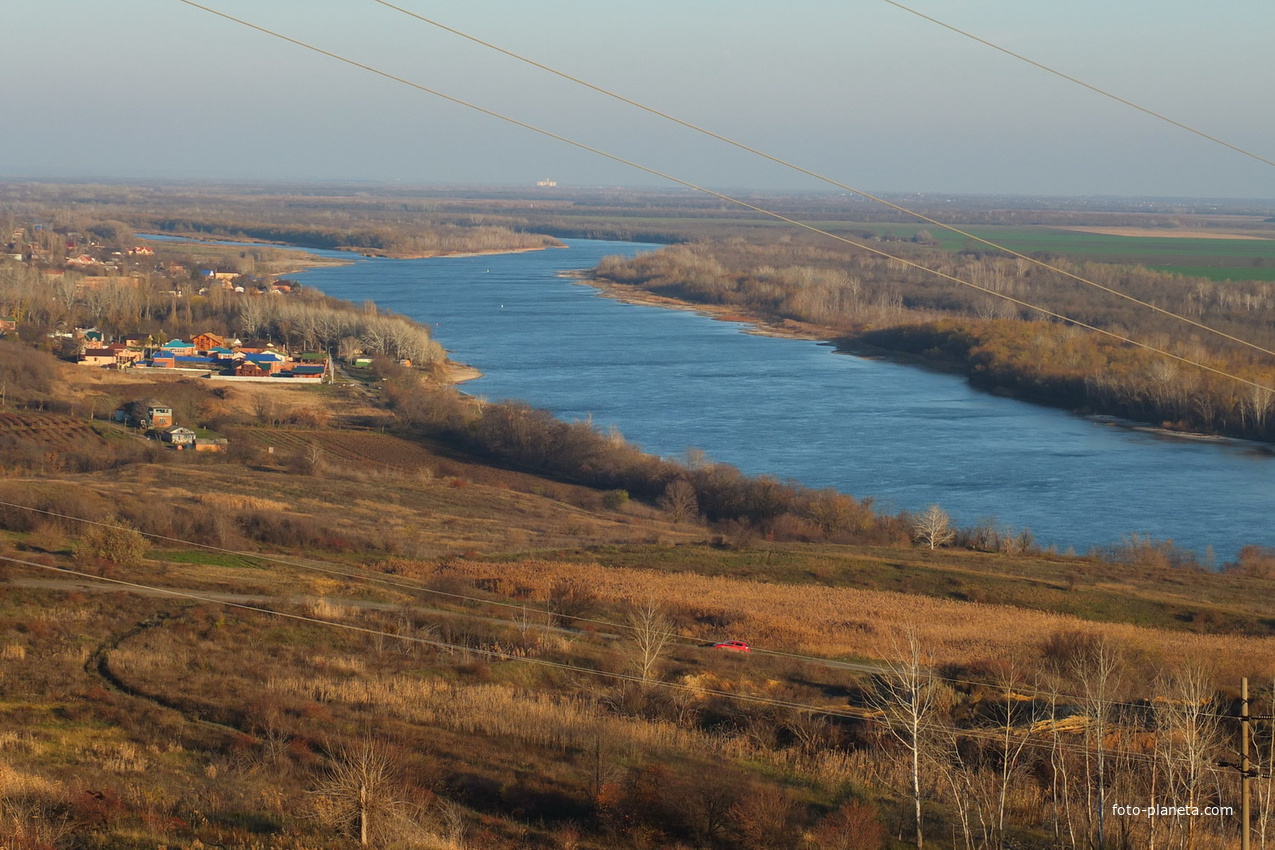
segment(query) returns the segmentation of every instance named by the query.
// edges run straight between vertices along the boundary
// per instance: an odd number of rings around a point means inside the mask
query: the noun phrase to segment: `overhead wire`
[[[742,701],[858,719],[881,720],[879,713],[851,707],[820,706],[811,704],[702,688],[661,681],[652,682],[637,676],[600,670],[541,659],[512,656],[496,651],[433,640],[412,635],[405,635],[247,604],[217,599],[195,593],[93,574],[1,555],[0,561],[140,590],[160,593],[183,599],[265,614],[272,616],[370,635],[386,637],[448,650],[469,652],[501,660],[519,661],[549,668],[606,677],[617,681],[650,684]],[[788,222],[836,238],[835,235],[747,203],[659,172],[486,109],[449,96],[396,76],[225,14],[189,0],[178,0],[184,3],[330,57],[492,116],[656,175]],[[1089,328],[1096,331],[1174,358],[1247,383],[1252,383],[1241,378],[1136,342],[1097,328]],[[849,244],[855,244],[896,261],[940,275],[961,284],[979,289],[983,288],[934,271],[850,240],[842,239]],[[981,737],[1002,740],[1004,734],[990,730],[974,730],[949,727],[945,730],[967,737]],[[1091,327],[1084,324],[1016,299],[1008,298],[1013,302],[1084,327]],[[1105,752],[1135,758],[1150,759],[1145,753],[1104,748]],[[264,558],[258,554],[236,553],[248,558]],[[386,584],[394,583],[369,577],[360,577]],[[1090,752],[1088,748],[1072,748],[1078,751]],[[290,561],[292,566],[311,567]],[[402,584],[418,591],[424,588]],[[994,295],[1005,297],[990,290],[984,290]],[[340,573],[353,578],[356,574]],[[492,600],[479,600],[490,605]],[[1059,743],[1054,741],[1051,746],[1058,747]],[[339,571],[323,570],[332,573]]]
[[[972,289],[1118,341],[1266,392],[1275,392],[1273,388],[1228,371],[1066,315],[918,263],[749,202],[706,187],[590,145],[443,92],[367,64],[190,0],[176,1],[305,49],[524,129],[755,212],[869,252],[900,264]],[[1112,289],[1113,294],[1142,304],[1153,310],[1171,315],[1193,324],[1199,324]],[[1275,357],[1275,352],[1234,337],[1236,342]],[[1201,325],[1204,330],[1230,336]]]
[[[790,224],[863,249],[882,257],[976,290],[1140,348],[1262,390],[1270,390],[1266,386],[1226,371],[1113,332],[981,286],[759,206],[674,176],[470,102],[245,20],[191,0],[177,1],[322,55],[550,138]],[[515,54],[508,54],[581,84],[618,98],[635,106],[821,179],[831,180],[792,164],[595,86]],[[374,1],[505,53],[509,52],[382,0]],[[951,230],[949,226],[850,187],[841,187]],[[1232,339],[1271,354],[1275,353],[1238,339]],[[1153,305],[1139,302],[1160,312],[1168,312]],[[1194,324],[1192,320],[1169,313],[1167,314]],[[623,627],[613,623],[605,623],[611,627]],[[1041,264],[1032,258],[1023,256],[1027,260]],[[1138,299],[1115,292],[1134,301]],[[1001,247],[980,239],[992,247]]]
[[[377,4],[583,87],[690,130],[894,210],[1060,275],[1133,303],[1274,358],[1275,351],[1105,285],[1079,274],[975,234],[971,232],[843,182],[684,119],[510,50],[386,0],[370,0]]]
[[[1275,161],[1227,141],[1217,136],[1114,93],[1109,90],[1085,81],[951,24],[894,0],[882,0],[887,4],[1015,59],[1168,124],[1269,166],[1275,166]]]
[[[526,603],[510,602],[445,590],[364,573],[360,573],[269,554],[243,551],[130,528],[120,524],[80,517],[17,503],[0,500],[0,507],[19,509],[49,517],[114,530],[133,530],[152,540],[181,544],[219,554],[236,556],[247,561],[261,561],[406,591],[437,596],[471,604],[510,609],[516,614],[530,611],[560,620],[602,626],[624,632],[638,632],[641,628],[632,624],[554,611],[550,608],[530,607]],[[978,680],[944,675],[931,668],[926,676],[936,681],[1002,691],[1008,688],[1014,693],[1048,701],[1063,699],[1082,704],[1092,701],[1091,696],[1042,689],[1023,683]],[[804,662],[826,667],[882,675],[898,673],[899,661],[852,661],[752,646],[749,650],[761,655]],[[1145,711],[1151,703],[1150,699],[1141,701],[1104,700],[1109,706]],[[678,646],[700,648],[704,645],[676,634],[672,639]],[[1235,719],[1232,715],[1207,712],[1203,715],[1221,719]],[[476,617],[464,612],[446,611],[449,615]],[[518,626],[517,620],[510,620],[511,625]]]
[[[891,724],[886,711],[855,706],[830,706],[787,700],[639,676],[509,653],[413,635],[407,635],[258,605],[215,598],[198,593],[96,574],[0,554],[0,561],[17,565],[147,592],[167,595],[179,599],[263,614],[293,621],[332,628],[368,636],[387,638],[453,652],[469,653],[496,661],[519,662],[562,672],[578,673],[620,682],[721,698],[738,702],[786,709],[831,717]],[[933,723],[927,728],[956,736],[996,741],[1004,741],[1005,730],[966,728]],[[1089,747],[1055,739],[1032,741],[1032,732],[1028,729],[1024,743],[1040,748],[1059,749],[1086,754],[1094,752]],[[1102,746],[1104,753],[1136,760],[1152,761],[1153,757],[1145,753]]]

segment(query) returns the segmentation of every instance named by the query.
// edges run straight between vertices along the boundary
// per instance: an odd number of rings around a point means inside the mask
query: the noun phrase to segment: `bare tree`
[[[634,663],[644,683],[649,682],[654,678],[655,669],[669,642],[675,634],[674,625],[652,598],[642,605],[635,607],[628,614],[628,624],[632,632],[632,645],[636,653]]]
[[[351,746],[340,749],[336,754],[327,779],[318,790],[321,816],[353,831],[363,846],[368,846],[373,835],[382,823],[395,819],[402,804],[397,795],[395,764],[388,751],[369,738],[365,738]]]
[[[1221,738],[1214,692],[1203,669],[1194,663],[1180,667],[1158,685],[1157,691],[1169,696],[1154,703],[1156,727],[1156,761],[1163,774],[1165,794],[1178,805],[1200,807]],[[1169,825],[1183,827],[1182,846],[1188,850],[1193,850],[1196,845],[1196,817],[1168,819]]]
[[[326,453],[321,443],[315,441],[308,444],[302,456],[302,464],[306,474],[317,477],[322,476],[327,464],[327,458]]]
[[[950,516],[938,504],[932,504],[924,511],[912,519],[914,538],[917,542],[932,550],[949,543],[954,539],[955,534],[951,527]]]
[[[920,850],[924,844],[922,768],[931,744],[936,710],[937,682],[923,650],[915,627],[909,626],[904,635],[905,644],[895,654],[901,658],[887,663],[888,670],[879,676],[874,691],[870,696],[871,704],[884,715],[888,731],[903,746],[909,762],[909,788],[914,810],[915,846]]]
[[[1110,785],[1109,780],[1110,755],[1107,738],[1114,723],[1115,700],[1122,665],[1120,656],[1113,644],[1104,637],[1090,641],[1072,658],[1072,672],[1081,689],[1082,706],[1088,721],[1086,728],[1086,759],[1089,770],[1088,796],[1096,850],[1103,850],[1106,846],[1107,793]]]
[[[670,520],[677,523],[693,520],[698,516],[699,507],[695,489],[693,485],[684,479],[678,478],[668,484],[656,503],[667,513]]]
[[[1275,838],[1270,837],[1272,817],[1275,813],[1275,779],[1272,779],[1272,768],[1275,764],[1275,724],[1268,719],[1267,724],[1257,724],[1255,758],[1262,776],[1262,781],[1256,783],[1255,794],[1258,846],[1263,850],[1275,845]],[[1275,705],[1275,681],[1271,681],[1270,697]]]

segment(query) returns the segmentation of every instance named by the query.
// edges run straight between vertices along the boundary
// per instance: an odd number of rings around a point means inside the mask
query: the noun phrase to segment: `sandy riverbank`
[[[576,280],[579,284],[592,287],[604,296],[625,303],[694,312],[716,320],[738,323],[747,326],[746,332],[761,336],[820,341],[831,341],[842,334],[830,327],[820,326],[788,319],[774,319],[736,306],[693,303],[648,292],[639,288],[595,279],[586,272],[572,272],[561,275]]]
[[[559,244],[537,247],[470,252],[439,252],[419,254],[368,254],[364,256],[373,256],[391,259],[424,259],[447,258],[463,258],[485,256],[527,253],[560,248],[565,250],[568,246]]]
[[[483,372],[475,367],[462,363],[446,360],[443,365],[443,372],[444,380],[453,384],[458,384],[477,379],[483,377]]]

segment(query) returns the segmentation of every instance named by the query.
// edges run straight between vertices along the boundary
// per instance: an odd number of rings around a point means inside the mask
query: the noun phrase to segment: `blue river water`
[[[897,363],[838,354],[822,343],[750,335],[745,327],[689,312],[620,303],[560,274],[591,267],[606,254],[630,255],[658,246],[568,239],[568,248],[527,253],[418,260],[359,259],[347,266],[312,270],[295,276],[307,285],[355,302],[366,300],[426,323],[453,358],[483,370],[484,377],[464,385],[467,391],[491,400],[520,399],[569,419],[591,418],[598,427],[613,426],[646,451],[677,458],[692,446],[745,471],[873,498],[885,510],[917,510],[938,502],[962,525],[993,516],[1001,526],[1031,529],[1038,543],[1081,552],[1139,533],[1215,556],[1219,564],[1249,543],[1275,547],[1275,455],[1253,444],[1175,439],[1094,422],[1064,412],[973,391],[962,378]]]

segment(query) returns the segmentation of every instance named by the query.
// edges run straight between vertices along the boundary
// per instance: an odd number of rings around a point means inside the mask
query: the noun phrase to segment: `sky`
[[[854,186],[871,192],[1275,199],[1275,170],[981,46],[879,0],[645,0],[641,3],[591,0],[396,0],[406,8]],[[388,183],[529,185],[546,178],[565,186],[660,186],[660,179],[261,34],[173,0],[42,0],[8,6],[0,17],[4,118],[0,123],[0,178],[71,179],[363,180]],[[1269,0],[1081,0],[900,0],[913,8],[1265,157],[1275,160],[1275,80],[1268,59],[1275,7]],[[415,82],[703,186],[783,191],[827,188],[811,179],[700,137],[367,0],[203,0],[216,8]]]

